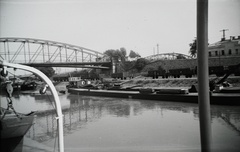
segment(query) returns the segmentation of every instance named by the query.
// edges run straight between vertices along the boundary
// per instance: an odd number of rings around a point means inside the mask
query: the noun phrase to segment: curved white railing
[[[45,81],[45,82],[49,87],[51,91],[54,98],[55,105],[56,107],[57,117],[56,117],[58,124],[59,128],[58,129],[59,137],[58,141],[59,145],[59,151],[62,152],[64,151],[64,146],[63,129],[63,118],[61,106],[60,100],[57,92],[51,80],[44,74],[40,71],[32,67],[27,66],[18,64],[9,63],[5,61],[0,60],[0,64],[3,68],[3,70],[8,67],[9,68],[14,68],[23,70],[31,72],[37,75]]]

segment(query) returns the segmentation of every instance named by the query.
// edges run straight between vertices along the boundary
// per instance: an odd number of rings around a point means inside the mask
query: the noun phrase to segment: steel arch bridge
[[[152,62],[159,60],[168,60],[183,59],[193,59],[192,57],[184,54],[176,53],[172,52],[174,53],[166,53],[153,55],[145,57],[145,59],[146,59]]]
[[[109,69],[111,65],[110,59],[102,53],[97,51],[82,47],[74,45],[58,42],[46,40],[37,39],[29,38],[20,38],[6,37],[4,38],[0,38],[0,58],[7,61],[11,63],[17,63],[36,67],[40,66],[45,67],[51,66],[52,67],[59,67],[90,68]]]

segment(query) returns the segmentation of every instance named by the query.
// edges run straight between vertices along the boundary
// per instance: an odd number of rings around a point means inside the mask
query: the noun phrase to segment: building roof
[[[211,48],[220,47],[227,43],[234,43],[240,45],[240,36],[236,37],[238,38],[232,37],[229,38],[231,39],[226,39],[222,38],[222,40],[211,44],[210,43],[208,47]]]

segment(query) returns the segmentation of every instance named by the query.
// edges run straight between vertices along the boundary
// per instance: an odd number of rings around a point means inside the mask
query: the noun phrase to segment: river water
[[[188,152],[201,152],[199,125],[199,112],[197,104],[181,103],[160,101],[140,100],[114,98],[92,97],[68,94],[59,95],[61,101],[64,117],[64,131],[65,151],[82,152],[103,152],[107,151],[112,152],[146,152],[150,151],[167,152],[177,151]],[[27,133],[24,138],[23,151],[57,151],[57,123],[55,117],[53,98],[48,95],[42,95],[38,94],[22,94],[13,97],[15,111],[26,113],[33,111],[38,111],[34,124]],[[217,152],[221,151],[236,152],[240,151],[240,106],[219,106],[211,105],[212,150]],[[4,107],[6,101],[4,97],[1,97],[1,103]]]

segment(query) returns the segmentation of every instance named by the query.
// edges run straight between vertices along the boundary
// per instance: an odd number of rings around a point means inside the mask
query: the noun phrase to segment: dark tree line
[[[132,50],[130,52],[128,56],[127,56],[127,52],[125,48],[122,47],[122,48],[116,50],[112,49],[105,51],[104,54],[108,55],[113,60],[117,61],[123,70],[126,71],[130,70],[134,68],[135,68],[139,71],[142,70],[142,69],[147,63],[146,59],[142,58],[141,57],[140,55]],[[137,60],[133,61],[127,61],[126,59],[127,57],[132,58],[133,60],[133,58],[137,58]]]
[[[50,78],[51,77],[55,74],[55,70],[51,67],[36,67],[36,69],[40,70],[40,71],[46,75],[46,76]]]
[[[197,55],[197,39],[194,39],[192,43],[189,44],[190,48],[189,53],[191,56],[195,58]]]

